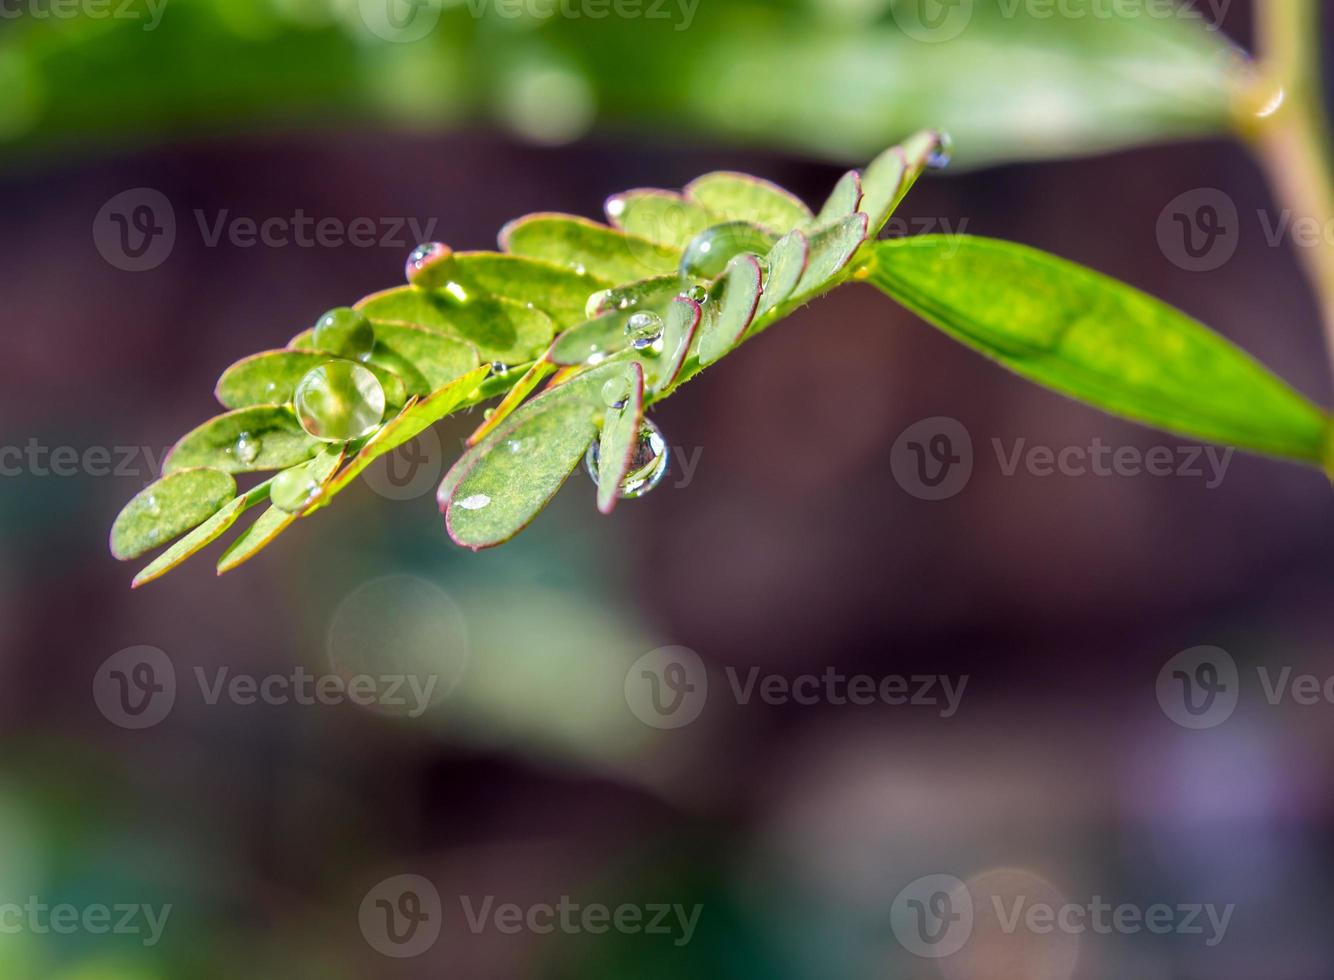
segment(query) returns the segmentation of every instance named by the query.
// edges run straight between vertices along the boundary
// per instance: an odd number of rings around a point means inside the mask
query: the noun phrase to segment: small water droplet
[[[663,320],[658,314],[647,311],[641,311],[631,315],[626,322],[625,330],[633,348],[637,350],[643,350],[652,347],[660,342],[663,330]]]
[[[270,487],[270,500],[274,506],[288,513],[299,513],[311,503],[320,490],[320,485],[313,475],[309,464],[303,464],[280,472],[274,479]]]
[[[616,304],[618,309],[623,310],[637,305],[638,300],[629,296],[622,296]]]
[[[314,438],[329,442],[348,442],[369,434],[382,420],[385,408],[385,394],[380,382],[372,372],[360,365],[344,361],[331,361],[307,373],[297,386],[294,404],[302,428]]]
[[[149,494],[144,500],[147,509],[150,515],[155,517],[160,515],[161,509],[160,504],[155,495]]]
[[[497,377],[502,377],[508,374],[510,370],[509,365],[501,361],[493,361],[489,366],[491,375]]]
[[[495,413],[495,408],[488,408],[483,411],[483,420],[490,420]]]
[[[688,280],[713,279],[722,273],[731,259],[746,252],[766,254],[770,247],[770,239],[756,227],[745,222],[729,222],[707,228],[694,237],[687,245],[682,254],[679,267],[681,277]]]
[[[605,206],[606,214],[611,218],[618,218],[624,214],[626,207],[626,201],[622,196],[617,195],[608,199]]]
[[[599,315],[603,310],[603,306],[610,297],[611,290],[607,289],[603,289],[594,292],[590,294],[586,302],[584,313],[586,319],[592,319]]]
[[[669,449],[659,429],[651,420],[645,419],[641,424],[629,469],[618,490],[618,498],[633,499],[644,495],[656,487],[666,473],[669,465]],[[585,468],[595,484],[598,480],[600,440],[595,438],[585,455]]]
[[[477,510],[488,506],[491,502],[489,495],[483,494],[475,494],[458,500],[456,504],[466,510]]]
[[[587,274],[587,270],[584,264],[576,261],[571,263],[570,266],[576,274],[582,276]]]
[[[606,353],[601,351],[595,351],[586,358],[586,363],[590,366],[595,366],[603,362],[606,358]]]
[[[523,451],[524,447],[524,440],[515,438],[506,440],[506,449],[512,454],[517,454]]]
[[[624,407],[629,397],[629,382],[623,378],[610,378],[604,384],[601,391],[604,404],[608,407],[615,409],[620,409]]]
[[[701,305],[707,302],[709,294],[707,288],[700,284],[691,285],[682,295]]]
[[[446,244],[439,242],[424,242],[415,247],[409,255],[405,265],[405,275],[410,283],[415,283],[420,273],[435,263],[448,259],[452,254],[451,248]]]
[[[942,170],[949,166],[953,155],[953,139],[947,132],[941,131],[938,135],[937,145],[929,154],[926,161],[926,167],[935,170]]]
[[[329,311],[320,317],[314,328],[313,341],[317,349],[359,360],[363,360],[369,356],[374,346],[375,338],[374,329],[369,319],[359,311],[348,307],[341,307]]]
[[[233,447],[233,454],[238,461],[247,466],[255,462],[259,455],[261,448],[261,440],[247,432],[242,432],[238,436]]]

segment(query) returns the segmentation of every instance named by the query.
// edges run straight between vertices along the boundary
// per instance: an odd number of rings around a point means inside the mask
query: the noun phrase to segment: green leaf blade
[[[136,589],[156,580],[175,568],[215,540],[234,524],[242,513],[267,498],[270,480],[266,480],[249,491],[235,498],[202,524],[175,542],[152,562],[138,573],[132,581],[131,588]]]
[[[1324,459],[1329,416],[1236,346],[1175,309],[1131,287],[1076,264],[1021,245],[967,236],[925,236],[876,244],[868,279],[880,289],[948,334],[1033,381],[1117,415],[1191,437],[1317,464]]]
[[[500,233],[500,243],[503,250],[510,253],[543,260],[617,283],[647,278],[674,272],[680,258],[677,250],[578,217],[553,213],[537,213],[520,218],[507,224]]]
[[[170,452],[164,464],[165,474],[196,467],[209,467],[230,473],[255,472],[286,468],[314,457],[324,445],[303,431],[291,407],[279,405],[249,407],[225,413],[208,420],[182,438]],[[253,458],[238,448],[243,438],[254,452]]]
[[[169,474],[151,484],[129,501],[115,520],[110,535],[110,549],[118,560],[133,559],[197,527],[226,505],[236,492],[235,479],[227,472],[209,468],[188,468]]]
[[[773,183],[751,175],[727,171],[720,171],[703,175],[687,184],[684,190],[685,198],[696,203],[720,221],[744,221],[756,224],[777,234],[814,220],[810,209],[793,194]]]

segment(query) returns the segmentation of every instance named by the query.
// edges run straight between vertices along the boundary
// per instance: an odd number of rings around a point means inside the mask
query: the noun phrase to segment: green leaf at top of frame
[[[1029,379],[1103,410],[1183,435],[1317,464],[1324,460],[1329,421],[1327,414],[1236,346],[1174,308],[1123,283],[1066,260],[1018,244],[967,236],[925,236],[876,243],[868,281],[954,338],[982,352]]]
[[[413,286],[400,286],[369,295],[354,305],[377,325],[382,321],[411,324],[436,333],[468,342],[475,347],[482,361],[509,364],[526,363],[541,355],[555,334],[555,322],[541,310],[513,300],[486,295],[476,296],[463,290],[425,289]]]
[[[249,407],[221,414],[201,424],[181,439],[169,453],[164,463],[164,472],[169,473],[188,468],[205,466],[231,473],[264,471],[286,468],[314,457],[323,445],[302,429],[293,410],[287,405],[266,405]]]
[[[129,501],[115,520],[110,537],[112,555],[121,560],[133,559],[204,523],[236,494],[236,481],[229,473],[209,468],[188,468],[169,474],[151,484]]]
[[[498,238],[504,252],[540,259],[616,283],[622,283],[675,272],[679,261],[679,250],[639,238],[583,218],[555,213],[535,213],[514,220],[505,225]]]

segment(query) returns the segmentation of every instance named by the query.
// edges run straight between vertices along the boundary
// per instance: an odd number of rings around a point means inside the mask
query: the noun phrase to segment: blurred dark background
[[[1328,976],[1334,702],[1269,704],[1257,670],[1334,675],[1330,488],[1317,471],[1237,453],[1218,482],[1205,475],[1007,475],[993,445],[1191,450],[1189,446],[1030,387],[942,336],[870,289],[852,285],[812,304],[662,405],[655,416],[677,458],[661,488],[601,519],[581,472],[531,528],[501,549],[474,555],[449,543],[434,504],[434,484],[480,416],[456,418],[437,428],[442,454],[410,500],[391,501],[364,483],[240,570],[217,579],[206,556],[137,592],[104,543],[118,508],[156,474],[143,451],[121,475],[40,475],[26,462],[0,482],[0,731],[0,901],[172,906],[160,940],[24,929],[0,935],[0,976],[121,980],[175,977],[601,977],[1300,978]],[[679,128],[651,132],[599,126],[549,146],[477,120],[434,129],[338,118],[314,125],[171,132],[119,145],[90,137],[19,147],[0,179],[0,293],[12,347],[0,397],[7,446],[165,448],[214,408],[212,382],[233,359],[283,343],[323,310],[399,281],[409,233],[376,247],[209,246],[194,215],[431,221],[453,248],[489,248],[504,221],[534,209],[596,216],[611,190],[681,185],[704,170],[735,168],[776,180],[816,205],[856,157],[811,155]],[[899,213],[909,229],[1013,238],[1087,264],[1167,300],[1236,341],[1321,404],[1332,401],[1318,313],[1289,241],[1271,245],[1258,216],[1282,213],[1247,151],[1223,137],[1113,150],[1095,157],[978,166],[923,179]],[[456,687],[421,717],[345,705],[207,703],[194,675],[327,673],[340,610],[382,621],[413,656],[463,673]],[[1080,902],[1235,905],[1225,936],[1128,932],[1041,935],[997,933],[988,894]],[[732,674],[940,675],[965,686],[948,718],[938,705],[739,704]],[[493,902],[700,905],[691,941],[638,933],[470,929],[465,911]],[[965,952],[939,960],[913,955],[896,936],[895,897],[918,878],[942,873],[967,881],[978,909]],[[89,233],[99,209],[117,193],[146,186],[164,194],[177,216],[175,247],[156,269],[126,273],[103,258]],[[695,650],[709,673],[708,701],[693,724],[662,731],[640,722],[624,694],[628,669],[647,652],[671,644]],[[166,652],[179,685],[170,715],[147,730],[126,730],[98,711],[94,678],[113,653],[143,644]],[[972,438],[972,478],[948,500],[919,500],[894,479],[891,447],[908,426],[939,415],[957,420]],[[1155,693],[1170,657],[1201,644],[1225,649],[1239,669],[1240,701],[1229,719],[1199,731],[1179,725]],[[1211,272],[1180,269],[1159,240],[1158,218],[1176,197],[1202,187],[1223,190],[1240,214],[1235,256]],[[442,900],[440,939],[416,958],[384,956],[358,912],[377,884],[406,873],[429,880]],[[1251,11],[1239,2],[1227,10],[1227,33],[1247,44]],[[431,622],[430,589],[445,593],[456,621]]]

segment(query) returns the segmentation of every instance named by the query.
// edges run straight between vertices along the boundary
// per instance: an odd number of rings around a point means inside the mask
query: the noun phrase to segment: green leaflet
[[[114,522],[110,537],[112,555],[121,560],[133,559],[196,527],[218,511],[236,492],[236,481],[229,473],[210,468],[189,468],[170,473],[147,487],[127,503]]]
[[[170,473],[187,468],[205,466],[233,473],[262,471],[286,468],[314,457],[323,445],[303,430],[290,406],[270,405],[239,409],[212,418],[183,437],[170,452],[164,464],[164,472]]]
[[[402,286],[376,293],[362,299],[356,306],[372,320],[378,330],[382,321],[412,325],[467,342],[476,348],[482,361],[514,364],[528,362],[541,355],[551,341],[555,328],[554,321],[539,309],[509,299],[472,295],[463,290],[456,294],[448,291]]]
[[[845,174],[837,183],[813,223],[818,224],[826,224],[855,212],[859,209],[863,194],[861,174],[854,169]]]
[[[756,316],[762,316],[791,297],[807,266],[810,252],[810,242],[802,231],[794,229],[781,238],[772,248],[766,257],[768,272]]]
[[[582,218],[554,213],[538,213],[525,216],[509,223],[502,229],[499,238],[502,249],[509,253],[541,259],[617,283],[642,279],[673,272],[677,269],[679,255],[676,249],[638,238]]]
[[[644,373],[640,364],[632,362],[628,376],[622,381],[614,379],[605,382],[602,394],[605,416],[599,439],[597,507],[601,513],[610,514],[619,499],[618,491],[632,464],[637,444],[637,436],[644,417]],[[607,388],[611,388],[615,396],[613,404],[608,404]]]
[[[807,264],[787,302],[804,302],[834,285],[836,277],[843,272],[849,261],[867,237],[867,216],[863,213],[855,213],[809,232]]]
[[[698,204],[714,216],[714,223],[726,221],[748,221],[779,234],[791,228],[811,221],[813,216],[808,207],[788,191],[766,180],[736,172],[715,172],[698,177],[685,186],[684,197]]]
[[[411,394],[426,395],[456,380],[478,366],[479,356],[475,347],[465,341],[445,336],[408,324],[382,322],[376,325],[376,345],[371,357],[371,365],[386,367],[401,375],[409,385]]]
[[[653,189],[637,189],[614,195],[608,198],[604,206],[609,222],[626,233],[679,251],[695,236],[717,220],[701,204],[685,199],[680,193]]]
[[[678,294],[681,288],[681,280],[676,272],[669,274],[636,281],[607,289],[590,298],[590,307],[585,310],[586,315],[596,316],[614,310],[631,308],[657,310],[662,308]]]
[[[217,564],[217,571],[219,575],[229,571],[249,560],[266,547],[297,520],[299,515],[293,514],[271,505],[267,510],[228,547]],[[332,476],[344,456],[345,451],[342,446],[326,448],[308,464],[315,480],[323,484]]]
[[[1235,346],[1177,310],[1129,286],[1066,260],[1017,244],[965,236],[924,236],[875,244],[867,272],[873,284],[942,330],[1031,380],[1116,414],[1180,434],[1318,464],[1324,460],[1328,415]]]
[[[292,399],[297,385],[308,372],[332,360],[346,360],[329,354],[308,350],[287,349],[262,352],[243,359],[230,366],[219,379],[214,394],[223,407],[231,409],[289,403]],[[409,394],[403,378],[384,365],[370,363],[364,365],[376,375],[384,390],[387,405],[403,405]]]
[[[138,573],[131,583],[131,588],[138,588],[155,580],[176,567],[209,544],[230,528],[242,513],[266,499],[272,478],[235,498],[202,524],[175,542],[152,562]]]
[[[602,365],[546,391],[516,409],[505,422],[467,452],[450,468],[437,494],[448,532],[456,543],[475,550],[503,543],[524,528],[545,506],[568,477],[597,434],[600,416],[606,411],[601,390],[606,382],[625,377],[632,367],[620,362]]]
[[[450,282],[457,282],[467,295],[488,295],[534,306],[546,313],[561,329],[584,319],[585,304],[590,294],[613,284],[611,280],[603,279],[585,272],[581,274],[564,265],[518,255],[479,251],[453,253],[448,259],[432,264],[428,277],[417,280],[423,286],[443,289]]]
[[[410,405],[371,436],[352,460],[328,482],[306,510],[303,515],[325,506],[339,493],[352,483],[375,459],[403,445],[452,412],[471,396],[488,373],[488,367],[479,367],[423,399]]]
[[[761,270],[753,254],[743,254],[731,260],[724,275],[716,283],[704,310],[698,349],[699,364],[707,365],[719,359],[740,341],[755,314],[761,291]]]

